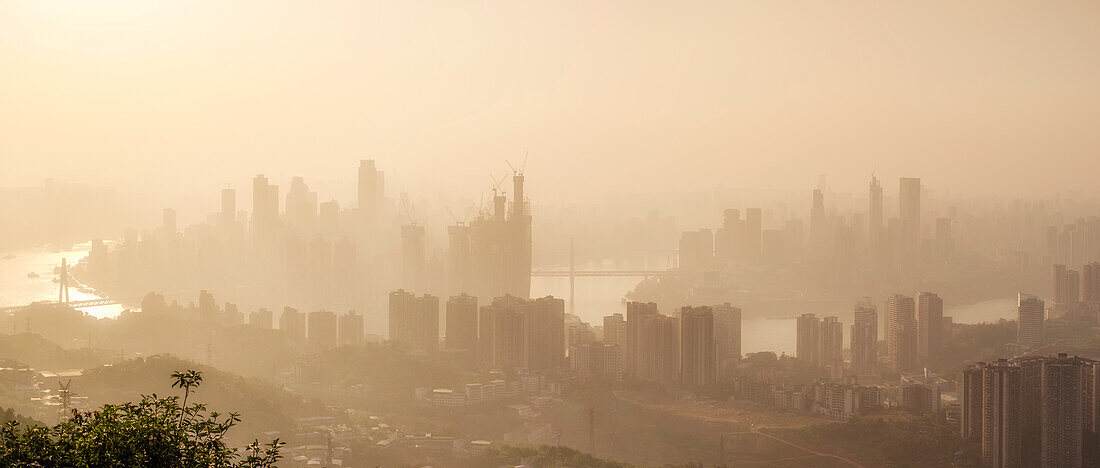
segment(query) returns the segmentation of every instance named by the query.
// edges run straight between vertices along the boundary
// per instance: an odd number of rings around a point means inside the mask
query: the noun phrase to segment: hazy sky
[[[811,188],[823,172],[834,189],[862,191],[873,168],[894,192],[898,175],[922,177],[927,185],[966,194],[1047,192],[1065,188],[1095,193],[1100,169],[1100,2],[649,2],[639,1],[451,2],[175,2],[125,1],[57,2],[0,2],[0,185],[29,185],[45,177],[133,186],[145,190],[212,190],[227,182],[244,189],[253,173],[263,172],[285,185],[293,174],[321,183],[339,182],[349,197],[358,158],[372,157],[408,191],[448,190],[475,195],[488,185],[488,173],[505,174],[504,159],[521,160],[528,149],[532,195],[548,201],[624,192],[724,186]]]

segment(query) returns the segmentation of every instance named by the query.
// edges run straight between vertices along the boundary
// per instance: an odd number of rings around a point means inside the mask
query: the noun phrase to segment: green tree
[[[37,425],[24,425],[16,421],[9,421],[0,426],[0,466],[25,467],[204,467],[216,468],[229,467],[272,467],[280,459],[279,450],[282,444],[278,439],[263,445],[254,440],[242,453],[226,444],[223,438],[240,419],[237,413],[208,412],[204,403],[186,404],[190,393],[202,383],[201,372],[187,371],[173,373],[174,385],[184,391],[184,399],[181,405],[178,395],[159,399],[155,394],[142,397],[139,403],[108,404],[94,411],[84,412],[74,411],[70,419],[51,428]]]

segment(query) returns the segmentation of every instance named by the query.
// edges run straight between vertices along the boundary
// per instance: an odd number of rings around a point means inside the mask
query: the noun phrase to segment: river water
[[[72,265],[87,255],[91,244],[86,242],[64,249],[41,247],[0,253],[0,307],[23,305],[36,301],[57,301],[58,289],[53,268],[60,265],[62,258]],[[602,325],[602,317],[618,312],[625,314],[624,295],[635,287],[640,278],[628,277],[577,277],[575,290],[576,312],[581,319],[595,326]],[[751,309],[743,312],[742,335],[742,353],[772,351],[794,355],[795,351],[796,332],[794,318],[773,318],[753,317]],[[944,315],[953,317],[956,323],[992,322],[1001,319],[1014,319],[1016,315],[1016,297],[988,300],[974,304],[945,307]],[[533,277],[532,282],[532,296],[537,297],[548,295],[569,299],[569,280],[564,277]],[[120,305],[110,305],[82,309],[86,313],[98,318],[115,318],[125,307]],[[90,292],[83,292],[70,287],[70,300],[88,300],[101,298]],[[578,269],[624,269],[600,261],[584,265],[578,265]],[[28,277],[28,273],[36,273],[38,277]],[[880,306],[880,324],[883,310]],[[839,313],[843,322],[845,313]]]
[[[62,249],[43,247],[25,249],[0,253],[0,307],[25,305],[37,301],[57,301],[59,289],[54,268],[60,266],[63,258],[71,266],[87,255],[90,248],[90,242],[86,242]],[[119,305],[107,305],[81,309],[86,313],[98,318],[116,318],[125,307]],[[72,285],[69,289],[69,299],[73,301],[101,299],[92,292],[82,292]],[[38,277],[27,276],[32,273]]]

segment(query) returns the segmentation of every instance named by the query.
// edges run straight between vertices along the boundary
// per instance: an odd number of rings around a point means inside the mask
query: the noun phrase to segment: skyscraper
[[[531,218],[528,202],[525,196],[524,187],[525,175],[518,171],[513,174],[513,190],[514,198],[507,228],[510,248],[508,252],[505,278],[510,281],[505,292],[524,298],[530,298],[531,272],[532,261],[531,256],[532,243]]]
[[[374,160],[366,159],[360,161],[358,172],[358,208],[364,227],[372,227],[377,224],[382,206],[382,202],[384,195],[384,173],[376,168]]]
[[[817,365],[821,364],[821,358],[820,354],[821,344],[820,321],[813,313],[804,313],[796,319],[796,357],[807,362]]]
[[[400,289],[389,294],[389,339],[394,342],[400,343],[413,349],[431,353],[437,350],[439,341],[439,306],[437,297],[426,294],[418,298],[413,293]]]
[[[327,239],[334,239],[340,232],[340,208],[338,202],[334,200],[319,203],[318,214],[318,220],[317,224],[318,232]]]
[[[621,313],[616,313],[603,318],[603,343],[618,345],[620,348],[625,350],[626,345],[627,325],[626,321]]]
[[[218,222],[220,226],[229,226],[236,222],[236,191],[232,188],[224,188],[221,192],[221,209],[218,215]]]
[[[886,329],[887,333],[887,354],[888,360],[898,371],[905,371],[910,370],[916,359],[917,355],[915,308],[914,299],[900,294],[894,294],[887,301]]]
[[[825,366],[830,366],[833,378],[839,378],[843,376],[843,324],[839,321],[838,317],[831,316],[824,318],[820,324],[821,347],[820,354],[820,365]]]
[[[173,236],[176,234],[177,230],[176,217],[176,213],[175,209],[169,208],[165,208],[163,211],[163,228],[166,235]]]
[[[930,359],[937,356],[942,346],[943,314],[943,301],[937,294],[929,292],[919,292],[917,299],[917,318],[916,322],[917,332],[917,360],[920,365],[927,365]]]
[[[477,352],[478,330],[478,301],[476,297],[465,294],[449,297],[446,306],[446,347],[452,349],[460,349],[467,350],[472,354]]]
[[[255,235],[262,239],[270,238],[278,222],[279,207],[278,192],[278,186],[269,184],[268,180],[262,173],[253,178],[253,198],[252,229]]]
[[[883,190],[877,178],[872,175],[869,187],[869,215],[868,238],[874,246],[877,243],[880,232],[883,226]]]
[[[261,308],[256,311],[250,312],[248,316],[248,324],[251,326],[263,329],[273,329],[273,315],[271,311],[265,308]]]
[[[672,382],[679,379],[680,369],[680,324],[677,318],[656,313],[640,315],[638,329],[639,335],[637,363],[637,375],[639,379],[658,382]]]
[[[1018,335],[1017,342],[1021,345],[1032,348],[1036,348],[1043,345],[1044,319],[1044,301],[1035,296],[1028,294],[1018,293]]]
[[[1068,298],[1069,294],[1068,288],[1069,278],[1068,271],[1065,265],[1061,264],[1052,265],[1052,292],[1051,296],[1054,308],[1063,309],[1069,302]]]
[[[917,331],[914,323],[907,323],[896,328],[892,334],[892,338],[895,344],[895,354],[892,362],[895,370],[899,372],[909,372],[917,370],[919,367],[917,360]]]
[[[475,293],[472,287],[471,274],[470,227],[462,223],[448,227],[448,251],[447,278],[446,282],[447,290],[453,295]]]
[[[364,338],[364,323],[363,316],[358,314],[353,310],[339,317],[338,322],[338,342],[340,346],[357,346],[363,344]]]
[[[866,323],[854,322],[850,328],[850,363],[852,372],[857,375],[872,375],[877,371],[876,334],[872,326]]]
[[[899,179],[899,219],[901,224],[903,252],[907,261],[913,262],[920,248],[921,236],[921,182],[919,178],[904,178]]]
[[[744,246],[745,258],[751,262],[757,262],[760,260],[762,245],[762,213],[760,208],[750,208],[746,208],[746,216],[744,230]]]
[[[982,436],[981,441],[982,467],[1021,467],[1021,456],[1020,393],[1021,387],[1020,368],[1010,365],[1006,360],[1001,359],[985,367],[983,371],[982,388],[983,401]]]
[[[682,307],[681,312],[681,380],[683,384],[692,387],[706,387],[716,383],[717,357],[714,340],[714,316],[710,307],[703,307]]]
[[[511,206],[510,216],[507,207],[507,197],[494,191],[492,211],[480,215],[469,224],[469,246],[470,292],[484,302],[494,298],[509,295],[525,299],[530,298],[531,258],[531,220],[530,205],[524,194],[524,176],[518,173],[513,178],[513,192],[516,196]]]
[[[414,291],[422,290],[425,283],[424,273],[425,263],[425,242],[424,238],[425,232],[424,227],[416,224],[403,225],[401,229],[402,241],[402,278],[401,283],[402,287]]]
[[[720,380],[735,369],[741,355],[741,328],[742,314],[740,308],[732,306],[728,303],[713,306],[714,326],[714,332],[719,372],[717,378]]]
[[[506,367],[521,367],[529,369],[552,369],[565,365],[565,339],[564,300],[549,296],[532,300],[508,296],[495,298],[491,304],[481,307],[479,314],[479,344],[493,366]]]
[[[828,244],[828,232],[827,219],[824,206],[824,194],[821,188],[812,190],[812,202],[810,214],[810,237],[812,250],[817,254],[821,255],[823,250]]]
[[[1084,393],[1085,385],[1085,362],[1062,353],[1043,362],[1041,384],[1041,428],[1042,439],[1041,466],[1050,468],[1061,467],[1082,467],[1082,458],[1085,403]]]
[[[357,297],[359,277],[357,245],[346,236],[342,236],[333,245],[332,267],[333,271],[333,285],[335,289],[333,298],[347,304],[355,304]],[[325,239],[319,236],[320,239]]]
[[[314,231],[318,208],[317,193],[310,190],[301,176],[294,176],[287,192],[285,205],[286,219],[290,227],[301,233],[308,234]]]
[[[279,329],[285,333],[292,339],[300,342],[305,341],[306,335],[306,325],[305,316],[294,308],[288,307],[284,307],[283,311],[279,319]]]
[[[875,374],[877,370],[877,346],[878,330],[877,308],[871,303],[869,297],[855,303],[854,320],[850,332],[850,359],[853,372],[857,375]]]
[[[308,315],[308,342],[310,346],[316,349],[335,347],[338,343],[338,321],[336,316],[333,312],[324,310],[310,312]]]
[[[1083,300],[1087,305],[1095,311],[1100,311],[1100,263],[1096,262],[1084,265],[1083,270],[1082,286]]]
[[[960,435],[964,441],[973,442],[980,442],[982,435],[983,407],[983,373],[986,366],[984,362],[979,362],[964,369],[961,387],[956,389],[961,407],[960,422]]]
[[[631,376],[639,375],[638,360],[642,354],[641,348],[644,341],[642,338],[643,331],[641,325],[643,316],[658,314],[658,308],[656,303],[631,302],[627,302],[626,331],[624,357],[624,373]]]

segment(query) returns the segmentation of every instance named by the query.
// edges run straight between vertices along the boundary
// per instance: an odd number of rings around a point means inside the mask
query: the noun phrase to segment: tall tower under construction
[[[509,207],[507,196],[498,186],[494,188],[491,211],[483,213],[469,224],[469,265],[471,277],[467,283],[472,293],[486,303],[506,294],[525,299],[530,297],[531,281],[532,220],[529,204],[524,194],[524,176],[521,170],[515,170],[513,177],[513,200]]]

